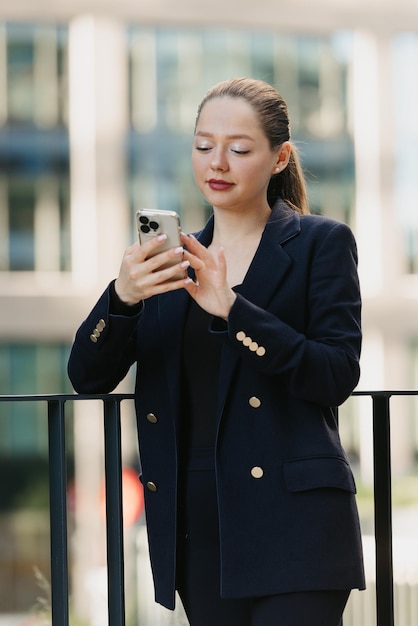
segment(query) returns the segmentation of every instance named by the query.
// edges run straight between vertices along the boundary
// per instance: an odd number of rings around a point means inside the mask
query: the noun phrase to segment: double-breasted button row
[[[102,319],[100,319],[97,324],[90,336],[90,340],[95,343],[97,343],[98,339],[106,326],[106,322]]]
[[[256,355],[261,357],[265,355],[266,351],[265,347],[260,345],[249,336],[242,330],[241,330],[236,333],[236,339],[249,349],[250,351],[255,353]]]

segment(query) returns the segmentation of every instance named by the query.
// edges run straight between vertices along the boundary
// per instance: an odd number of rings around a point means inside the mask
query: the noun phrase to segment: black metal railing
[[[103,401],[105,456],[106,528],[108,603],[108,626],[125,626],[124,567],[123,541],[122,483],[121,428],[120,414],[122,400],[133,400],[133,394],[77,395],[69,394],[41,395],[0,396],[0,402],[47,402],[49,462],[51,576],[51,598],[52,626],[69,626],[67,520],[66,448],[65,433],[65,406],[68,401],[80,401],[99,400]]]
[[[67,525],[66,476],[65,407],[67,402],[97,400],[103,403],[105,455],[106,521],[108,589],[108,626],[125,626],[124,567],[123,543],[122,484],[121,428],[121,401],[134,399],[132,394],[78,395],[70,394],[55,395],[0,396],[0,402],[42,402],[47,403],[49,448],[51,579],[52,626],[69,626]],[[368,396],[372,398],[373,427],[374,497],[376,560],[376,626],[394,626],[393,560],[392,555],[392,504],[391,481],[390,426],[390,400],[392,396],[418,395],[418,391],[355,391],[352,396]]]

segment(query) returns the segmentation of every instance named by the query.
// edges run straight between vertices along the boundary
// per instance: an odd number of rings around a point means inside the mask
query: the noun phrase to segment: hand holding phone
[[[170,249],[178,247],[182,245],[180,235],[181,231],[180,220],[178,215],[175,211],[155,210],[143,208],[136,211],[136,220],[139,239],[141,245],[160,234],[165,234],[167,239],[151,253],[147,258],[157,255]],[[179,263],[178,258],[174,258],[166,263],[161,265],[159,269],[163,269]],[[178,280],[185,277],[186,273],[183,271],[175,275],[171,280]]]

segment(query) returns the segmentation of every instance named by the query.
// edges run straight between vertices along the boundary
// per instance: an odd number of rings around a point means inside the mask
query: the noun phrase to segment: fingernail
[[[190,278],[186,278],[184,281],[184,283],[185,285],[193,283],[193,282],[192,278],[188,277]]]
[[[183,253],[183,247],[178,247],[174,249],[174,254],[179,254]]]
[[[181,268],[184,269],[188,267],[189,267],[190,263],[190,262],[186,260],[187,261],[183,261],[180,265]]]
[[[157,237],[157,241],[165,241],[163,240],[167,239],[167,235],[163,233],[164,234],[159,234]]]

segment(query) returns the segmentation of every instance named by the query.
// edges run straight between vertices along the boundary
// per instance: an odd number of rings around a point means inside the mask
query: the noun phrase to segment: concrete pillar
[[[69,115],[71,194],[72,280],[76,293],[90,294],[91,306],[110,280],[117,275],[124,249],[131,243],[131,218],[128,207],[125,150],[126,133],[128,126],[128,93],[126,35],[123,24],[105,17],[81,15],[69,24]],[[106,579],[103,575],[106,560],[105,529],[99,506],[99,492],[104,473],[103,464],[103,419],[101,407],[94,402],[75,402],[74,407],[75,490],[76,494],[75,527],[73,537],[72,605],[77,616],[99,626],[97,608],[106,593]]]
[[[124,25],[104,17],[80,16],[69,25],[69,118],[71,174],[72,271],[74,285],[87,288],[111,279],[118,271],[123,251],[130,242],[131,217],[128,208],[125,154],[125,143],[128,124],[128,93],[126,37]]]

